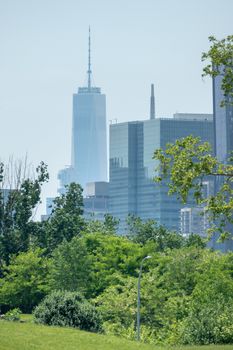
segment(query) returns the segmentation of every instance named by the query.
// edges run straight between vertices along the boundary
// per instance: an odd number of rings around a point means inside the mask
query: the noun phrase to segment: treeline
[[[6,200],[0,190],[0,301],[1,313],[17,307],[24,313],[34,312],[37,322],[77,327],[84,329],[118,335],[135,340],[135,329],[137,298],[137,284],[139,268],[142,259],[149,254],[152,258],[144,262],[141,286],[141,337],[143,341],[158,344],[188,344],[233,343],[233,254],[222,254],[208,250],[199,236],[192,235],[187,239],[158,225],[152,220],[143,223],[139,218],[129,217],[127,238],[116,235],[117,221],[107,214],[103,223],[96,221],[86,222],[83,217],[82,190],[79,185],[73,183],[69,187],[66,194],[56,198],[51,216],[46,222],[33,222],[32,217],[33,210],[40,199],[41,184],[48,179],[46,167],[43,163],[37,168],[37,173],[33,180],[23,180],[16,190],[10,192]],[[4,180],[4,170],[1,166],[0,182]],[[65,318],[67,312],[69,317]]]

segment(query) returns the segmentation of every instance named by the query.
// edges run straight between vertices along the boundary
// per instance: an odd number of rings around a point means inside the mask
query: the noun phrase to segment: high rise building
[[[58,177],[60,181],[60,193],[64,192],[66,185],[73,181],[80,184],[83,188],[85,190],[87,183],[94,182],[107,181],[107,148],[106,125],[106,99],[105,95],[101,93],[101,88],[92,86],[91,53],[91,47],[90,28],[89,30],[88,62],[87,79],[87,86],[78,88],[78,92],[73,94],[73,108],[72,133],[71,166],[64,169],[59,172]]]
[[[106,216],[104,215],[108,213],[109,203],[109,183],[107,182],[96,182],[92,183],[88,183],[86,187],[86,195],[84,199],[84,217],[88,220],[93,220],[104,221],[105,217]]]
[[[223,92],[221,88],[222,80],[222,76],[218,76],[213,79],[213,109],[214,113],[215,147],[215,153],[219,161],[226,163],[231,151],[233,151],[233,105],[229,103],[225,104],[227,105],[222,108],[221,103],[224,99]]]
[[[204,207],[185,207],[181,209],[181,232],[184,237],[187,237],[192,234],[196,234],[204,238],[208,237],[207,236],[207,231],[210,227],[210,224],[208,219],[208,215]]]
[[[207,238],[208,234],[207,230],[210,228],[210,224],[209,215],[204,204],[199,204],[201,205],[197,205],[190,207],[185,207],[181,209],[180,214],[180,221],[181,225],[180,227],[182,235],[186,237],[192,234],[197,234],[203,237]],[[202,198],[206,199],[207,198],[214,193],[214,179],[210,179],[207,181],[202,181]]]
[[[173,118],[159,118],[155,116],[154,100],[152,87],[150,118],[149,120],[122,123],[110,125],[110,166],[109,207],[110,213],[115,217],[121,220],[120,226],[120,232],[124,233],[125,221],[128,214],[133,214],[143,219],[154,219],[160,224],[162,224],[171,229],[180,231],[180,210],[182,206],[179,200],[174,196],[167,196],[168,189],[165,184],[159,184],[152,181],[156,174],[155,169],[158,164],[152,159],[155,149],[160,148],[165,148],[167,143],[174,143],[176,139],[190,135],[199,136],[204,141],[209,141],[213,146],[213,116],[210,114],[182,114],[178,113],[174,114]]]
[[[213,101],[214,123],[214,133],[215,155],[219,161],[226,164],[230,155],[233,150],[233,109],[232,100],[230,101],[228,97],[226,98],[227,102],[225,106],[221,106],[221,102],[225,99],[221,86],[222,82],[223,67],[221,70],[222,74],[218,76],[213,78]],[[218,233],[215,233],[212,240],[212,247],[224,251],[233,250],[233,224],[227,224],[226,230],[232,234],[230,238],[221,243],[218,241],[219,235]],[[216,178],[215,185],[216,192],[218,191],[224,179],[222,177]]]

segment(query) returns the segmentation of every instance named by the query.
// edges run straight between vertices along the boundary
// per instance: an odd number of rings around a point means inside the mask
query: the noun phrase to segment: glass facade
[[[78,93],[73,95],[73,109],[72,132],[71,166],[61,170],[58,175],[58,179],[60,180],[60,187],[59,192],[64,194],[66,185],[72,182],[80,183],[85,193],[86,183],[92,182],[107,181],[107,146],[106,123],[106,98],[104,94],[101,94],[101,89],[96,87],[82,87],[78,89]]]
[[[215,138],[215,153],[218,159],[222,162],[226,162],[229,155],[232,150],[233,152],[233,105],[228,104],[224,107],[221,107],[220,105],[224,98],[223,91],[222,93],[221,86],[222,80],[221,76],[213,78],[213,98],[214,116]]]
[[[107,154],[106,121],[106,106],[105,95],[101,93],[100,88],[89,88],[91,89],[80,88],[77,94],[73,94],[73,109],[72,144],[72,153],[71,166],[75,169],[76,177],[76,182],[80,183],[84,189],[87,183],[98,181],[107,181]]]
[[[167,185],[155,183],[153,179],[155,175],[156,161],[152,159],[155,149],[160,148],[165,148],[167,143],[173,142],[177,139],[188,135],[199,136],[204,141],[209,141],[213,146],[213,121],[211,115],[192,115],[192,118],[187,114],[181,116],[177,115],[173,118],[158,118],[144,121],[115,124],[110,126],[110,200],[109,202],[111,214],[121,220],[120,233],[124,233],[125,225],[125,219],[128,214],[133,214],[144,219],[154,219],[159,223],[164,225],[171,229],[180,230],[180,215],[181,203],[177,200],[175,196],[167,196]]]
[[[220,162],[227,163],[230,154],[233,150],[233,105],[229,103],[225,107],[221,107],[221,103],[224,99],[223,93],[221,89],[222,80],[222,76],[218,76],[213,79],[213,102],[214,118],[215,154]],[[218,242],[219,235],[216,233],[213,237],[212,241],[210,246],[215,249],[219,249],[223,251],[233,250],[233,241],[232,237],[222,243]],[[217,192],[222,183],[223,178],[217,178],[215,182],[215,187]],[[231,232],[233,237],[233,225],[228,224],[226,228],[227,231]]]

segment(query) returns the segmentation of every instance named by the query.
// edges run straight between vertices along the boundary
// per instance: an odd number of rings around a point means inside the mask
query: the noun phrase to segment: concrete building
[[[159,224],[163,224],[170,229],[180,231],[180,215],[181,203],[177,200],[175,196],[167,196],[167,185],[155,183],[152,179],[156,176],[155,169],[157,165],[156,161],[152,159],[155,149],[160,148],[165,148],[167,143],[171,143],[176,141],[176,139],[190,135],[199,136],[204,141],[209,141],[213,146],[213,116],[210,114],[174,114],[173,118],[159,118],[155,116],[153,107],[151,107],[150,119],[143,121],[128,122],[110,125],[110,161],[109,210],[112,215],[120,220],[119,231],[124,234],[125,220],[128,214],[133,214],[143,219],[155,219]]]

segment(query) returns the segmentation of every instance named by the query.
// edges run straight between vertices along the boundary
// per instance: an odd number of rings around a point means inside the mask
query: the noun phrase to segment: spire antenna
[[[155,119],[155,104],[154,89],[154,84],[151,84],[151,90],[150,105],[150,119]]]
[[[91,88],[91,73],[92,75],[91,66],[91,34],[90,25],[89,27],[89,31],[88,46],[88,72],[87,70],[88,78],[88,89],[90,92]]]

